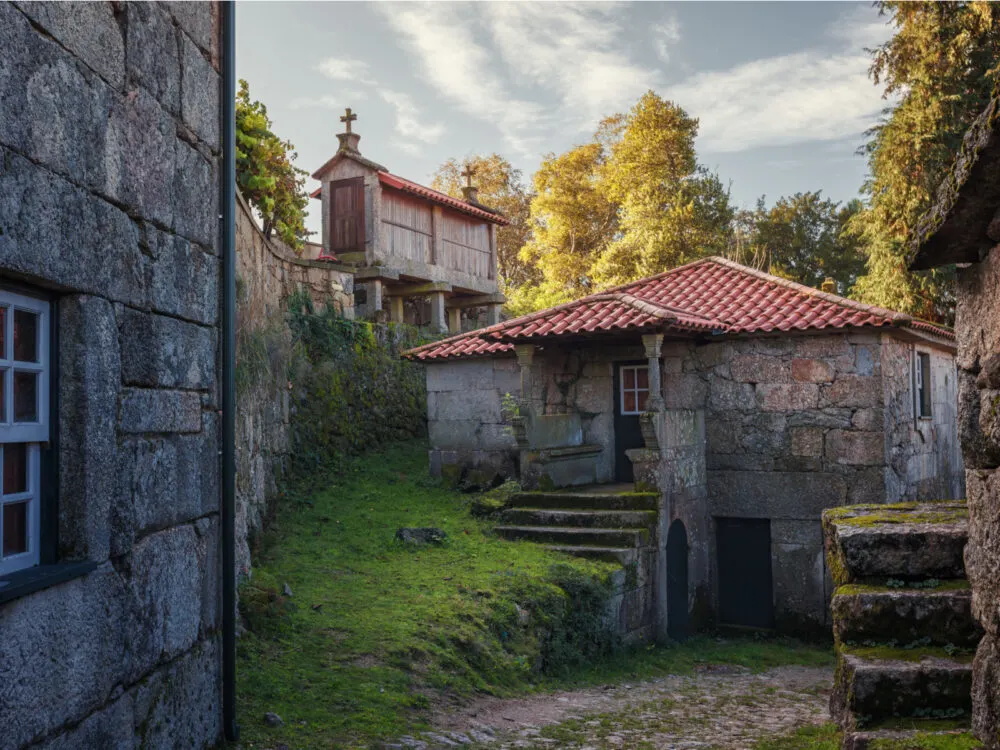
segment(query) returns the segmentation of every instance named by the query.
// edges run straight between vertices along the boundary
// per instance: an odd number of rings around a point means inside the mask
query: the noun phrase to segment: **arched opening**
[[[688,543],[685,525],[679,520],[675,520],[669,528],[667,540],[667,631],[670,638],[677,641],[685,640],[689,634],[688,587]]]

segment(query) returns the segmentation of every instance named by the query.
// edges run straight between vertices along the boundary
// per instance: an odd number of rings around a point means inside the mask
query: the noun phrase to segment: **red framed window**
[[[621,365],[620,370],[620,413],[624,415],[641,414],[645,409],[649,394],[648,365]]]

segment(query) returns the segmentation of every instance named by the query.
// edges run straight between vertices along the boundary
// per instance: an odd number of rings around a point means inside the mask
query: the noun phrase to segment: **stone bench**
[[[584,443],[581,418],[578,413],[543,415],[534,415],[529,412],[525,420],[524,436],[519,440],[521,485],[527,488],[552,488],[576,486],[596,483],[599,456],[603,449],[601,445]]]

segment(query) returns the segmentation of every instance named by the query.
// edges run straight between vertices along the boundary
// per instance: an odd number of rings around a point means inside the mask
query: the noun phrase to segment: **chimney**
[[[352,132],[352,122],[359,119],[349,106],[344,115],[340,117],[340,121],[346,124],[346,132],[337,134],[339,145],[338,152],[347,152],[360,153],[358,149],[358,144],[360,140],[360,135],[356,133]]]
[[[837,285],[835,279],[828,277],[822,282],[821,288],[822,291],[831,294],[837,294]]]
[[[472,185],[472,178],[475,173],[475,171],[470,164],[467,164],[465,168],[461,173],[462,177],[466,177],[467,183],[462,189],[464,200],[470,203],[478,203],[478,188]]]

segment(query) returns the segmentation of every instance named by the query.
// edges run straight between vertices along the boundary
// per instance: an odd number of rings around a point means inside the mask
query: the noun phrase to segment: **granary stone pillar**
[[[461,332],[461,309],[456,307],[447,309],[448,329],[449,333],[456,334]]]
[[[521,402],[526,405],[531,403],[532,393],[532,368],[536,347],[531,344],[520,344],[515,346],[515,350],[520,371],[521,381]]]
[[[502,304],[497,303],[487,305],[487,327],[501,323],[501,312]]]
[[[404,298],[400,296],[394,296],[389,298],[389,302],[390,320],[396,323],[400,323],[404,322]]]
[[[431,306],[431,319],[430,326],[433,331],[440,333],[446,332],[447,328],[445,298],[444,292],[434,292],[429,295]]]
[[[642,340],[648,362],[648,370],[650,395],[645,411],[662,411],[664,404],[662,393],[660,360],[663,338],[663,334],[648,334],[642,336]]]
[[[366,291],[366,310],[369,315],[373,315],[377,312],[383,310],[383,285],[381,279],[375,279],[365,283],[364,287]]]

